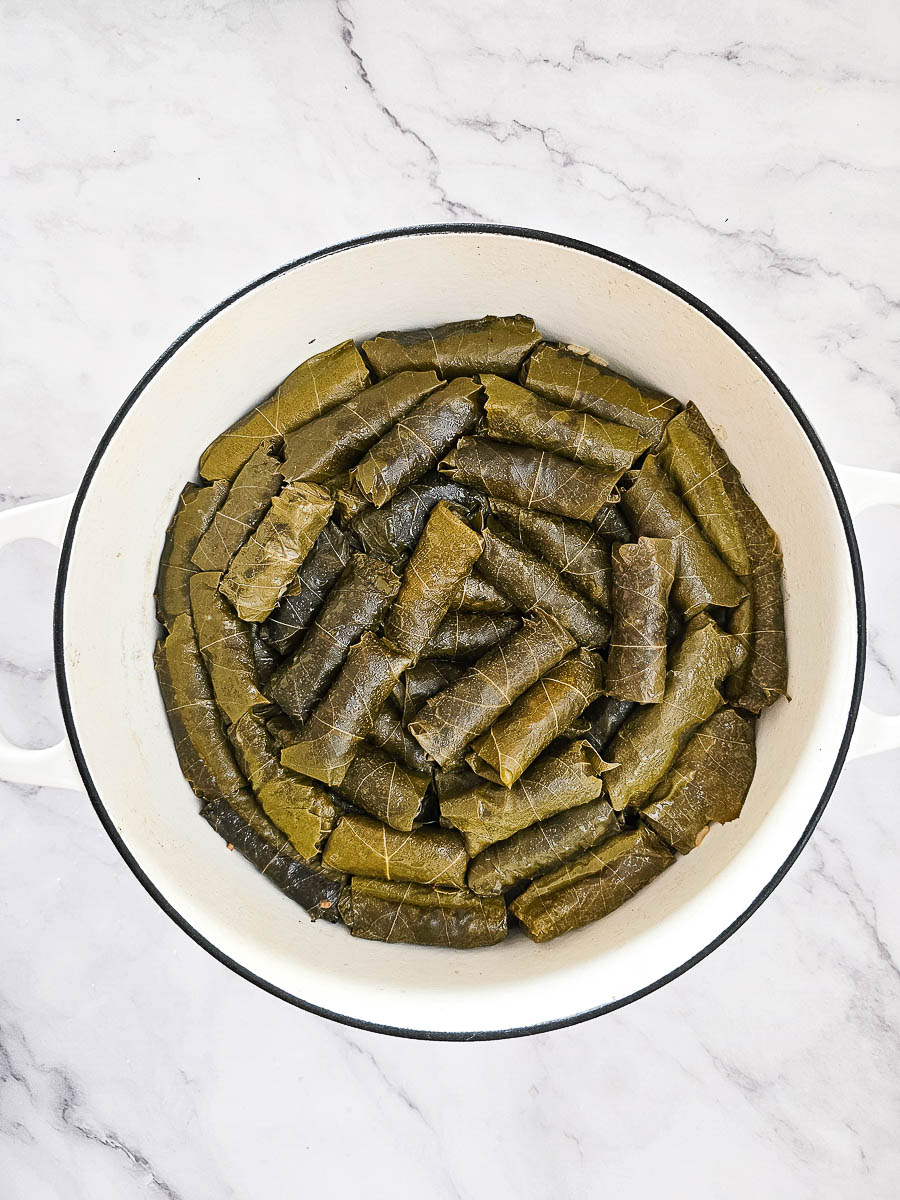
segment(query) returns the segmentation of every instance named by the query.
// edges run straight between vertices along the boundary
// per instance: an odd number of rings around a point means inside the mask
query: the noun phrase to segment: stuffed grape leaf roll
[[[269,438],[260,444],[237,474],[221,506],[215,513],[210,524],[193,552],[192,561],[199,570],[224,572],[233,557],[259,523],[282,484],[281,462],[275,450],[279,439]]]
[[[223,799],[210,800],[201,810],[201,815],[229,846],[234,847],[279,889],[306,909],[314,920],[320,917],[335,923],[339,918],[337,904],[346,881],[346,875],[323,866],[306,862],[296,853],[287,838],[277,848],[252,828],[240,813]]]
[[[283,655],[294,649],[323,603],[328,592],[350,560],[354,547],[347,535],[334,520],[329,519],[300,567],[293,586],[297,589],[282,598],[262,627],[265,638]]]
[[[461,889],[437,888],[411,883],[400,883],[354,876],[340,898],[340,911],[353,936],[390,943],[410,943],[415,945],[462,949],[495,945],[507,935],[507,910],[502,898],[478,896]]]
[[[621,700],[611,697],[601,697],[585,712],[580,720],[574,723],[580,727],[579,736],[587,738],[598,752],[602,751],[635,708],[635,704],[630,701]]]
[[[647,391],[584,356],[546,343],[538,347],[523,366],[521,381],[526,388],[551,400],[591,414],[603,420],[614,422],[633,428],[655,444],[663,434],[667,422],[678,410],[678,403],[673,398]]]
[[[281,666],[272,679],[269,689],[272,699],[299,723],[303,721],[323,694],[341,666],[349,649],[365,631],[378,628],[400,586],[400,579],[390,565],[372,556],[356,552],[329,594],[311,627],[290,659]]]
[[[372,446],[351,472],[352,485],[372,504],[381,507],[397,493],[417,480],[436,465],[461,436],[473,429],[481,416],[481,389],[476,380],[461,378],[452,381],[420,402],[404,416],[377,442]]]
[[[655,878],[674,861],[674,855],[644,826],[632,831],[615,836],[550,874],[539,878],[512,902],[511,909],[534,941],[543,942],[590,923],[612,912]]]
[[[359,808],[394,829],[407,832],[411,831],[431,781],[431,775],[413,772],[383,750],[364,743],[358,751],[336,791]]]
[[[395,689],[393,698],[402,712],[403,721],[407,724],[431,697],[455,683],[464,672],[465,668],[456,662],[437,659],[424,659],[406,671]]]
[[[549,401],[512,382],[493,376],[480,376],[485,391],[486,435],[498,441],[527,445],[540,450],[548,450],[601,472],[629,469],[637,457],[652,445],[652,440],[629,426],[601,420],[588,413]]]
[[[618,811],[641,804],[670,769],[686,739],[723,704],[719,687],[729,673],[743,661],[746,651],[735,637],[723,632],[707,615],[703,614],[690,621],[680,644],[673,650],[663,698],[658,704],[638,708],[625,722],[610,745],[609,754],[616,766],[606,775],[606,784],[612,806]]]
[[[562,579],[558,571],[545,560],[529,550],[490,519],[482,534],[484,547],[477,566],[478,572],[503,593],[523,612],[532,612],[540,609],[550,613],[565,627],[580,644],[591,646],[603,646],[609,638],[610,621],[607,615],[596,608]]]
[[[754,721],[728,708],[716,713],[695,732],[670,770],[640,810],[640,816],[668,846],[679,853],[688,854],[701,841],[711,823],[726,823],[738,818],[755,772],[756,760]]]
[[[490,496],[529,508],[586,521],[593,521],[609,503],[618,497],[616,486],[622,474],[621,470],[602,473],[548,451],[494,441],[483,437],[464,437],[439,464],[439,471],[458,483],[482,490]]]
[[[375,745],[385,750],[413,772],[424,774],[430,772],[431,766],[422,748],[416,740],[412,738],[405,727],[401,712],[392,700],[388,699],[379,712],[367,739]]]
[[[490,511],[512,530],[524,545],[557,569],[564,580],[596,605],[611,610],[611,567],[609,542],[595,527],[580,521],[523,508],[505,501],[495,499],[490,501]],[[631,537],[626,529],[624,541]]]
[[[676,546],[672,540],[642,537],[636,543],[620,544],[612,552],[612,576],[613,624],[608,655],[606,690],[610,696],[643,704],[659,703],[663,696],[666,679],[668,599],[674,580],[677,558]]]
[[[282,764],[294,770],[331,786],[341,782],[361,742],[374,728],[378,715],[403,671],[411,664],[410,659],[390,643],[367,631],[350,650],[339,673],[306,722],[296,742],[282,750]]]
[[[370,381],[369,372],[354,343],[347,340],[303,362],[281,384],[270,398],[257,406],[214,440],[200,458],[200,474],[208,480],[233,479],[263,440],[273,436],[281,436],[316,417],[365,388]]]
[[[554,745],[531,766],[511,789],[481,780],[469,789],[440,798],[441,823],[457,828],[463,835],[468,853],[473,857],[495,842],[504,841],[520,830],[564,810],[597,799],[603,790],[602,774],[609,771],[611,765],[603,761],[586,741],[576,741]]]
[[[749,652],[745,663],[726,684],[727,696],[738,706],[757,712],[787,693],[787,665],[782,578],[782,556],[777,537],[743,485],[740,475],[716,440],[698,408],[689,403],[660,450],[660,458],[675,479],[698,522],[737,575],[748,594],[732,615],[731,631],[741,637]]]
[[[585,804],[576,806],[530,826],[504,841],[489,846],[474,858],[469,865],[467,880],[470,889],[479,894],[489,895],[503,892],[524,881],[529,881],[556,870],[564,863],[618,831],[619,818],[605,799],[596,799]]]
[[[487,613],[451,612],[440,623],[423,648],[423,655],[440,658],[465,659],[481,654],[507,637],[519,627],[519,617],[513,614],[497,615]]]
[[[232,724],[249,711],[267,707],[270,701],[258,688],[249,626],[238,618],[219,592],[220,572],[199,572],[191,577],[190,588],[193,621],[198,646],[205,663],[215,699],[227,722]]]
[[[363,342],[362,350],[377,376],[382,377],[407,369],[434,369],[446,378],[487,372],[507,376],[515,376],[528,353],[542,340],[531,318],[520,315],[503,317],[489,316],[476,320],[457,321],[419,330],[382,332],[372,339]]]
[[[677,545],[678,561],[673,589],[674,600],[688,618],[710,606],[735,608],[746,595],[746,590],[704,536],[692,514],[674,490],[655,456],[649,455],[644,460],[641,469],[622,496],[622,505],[631,524],[640,536],[670,539]]]
[[[228,481],[219,480],[206,487],[201,487],[189,482],[181,492],[176,512],[167,530],[159,567],[155,596],[159,622],[170,630],[179,615],[190,612],[189,582],[197,568],[192,559],[193,554],[228,491]]]
[[[562,660],[575,645],[574,639],[553,617],[540,613],[524,621],[521,629],[483,656],[456,681],[427,700],[409,726],[410,732],[435,762],[442,766],[460,761],[466,746],[482,733],[524,692],[546,671]]]
[[[400,832],[369,816],[347,814],[341,817],[328,839],[323,854],[323,862],[334,869],[364,876],[442,886],[464,887],[467,862],[465,847],[459,833],[448,829],[429,828]]]
[[[324,527],[334,507],[334,500],[322,489],[312,483],[286,487],[272,501],[268,512],[250,538],[236,554],[222,580],[221,591],[244,621],[264,621],[293,582],[300,566]]]
[[[385,623],[385,637],[408,656],[411,661],[416,661],[447,613],[450,605],[482,549],[482,538],[442,499],[433,507],[420,538],[407,564],[400,589]]]
[[[695,517],[701,530],[737,577],[749,575],[750,564],[744,539],[739,510],[723,476],[723,470],[728,461],[711,430],[694,404],[690,403],[669,424],[658,452],[659,463],[675,485],[685,503]]]
[[[282,766],[279,760],[280,749],[259,713],[249,712],[228,729],[228,734],[238,761],[267,817],[284,832],[300,855],[307,860],[316,857],[335,822],[336,812],[332,798],[324,788]]]
[[[738,481],[735,486],[741,490],[742,518],[752,573],[742,581],[750,593],[734,611],[730,627],[747,651],[746,661],[726,683],[726,696],[736,706],[757,713],[787,693],[788,677],[782,573],[782,554],[777,537],[761,512]]]
[[[566,730],[572,721],[601,694],[605,666],[599,654],[581,649],[548,670],[502,714],[492,724],[472,745],[466,760],[474,771],[491,782],[511,787],[544,749]]]
[[[434,371],[404,371],[384,380],[331,408],[323,415],[309,422],[285,439],[284,478],[291,482],[298,480],[324,483],[353,466],[376,441],[425,397],[440,387],[441,383]]]
[[[509,600],[483,577],[473,572],[466,577],[461,588],[450,607],[451,612],[459,611],[498,614],[509,614],[513,607]]]
[[[246,787],[241,787],[224,800],[253,831],[278,850],[284,848],[286,853],[293,854],[295,853],[285,833],[273,823],[265,813],[252,791]]]
[[[366,552],[380,556],[391,562],[403,561],[417,543],[434,506],[441,500],[467,507],[472,503],[472,494],[470,490],[430,472],[418,482],[400,492],[381,509],[370,508],[351,521],[350,528]]]
[[[238,768],[227,740],[189,615],[182,614],[175,618],[170,635],[158,642],[154,655],[154,662],[178,758],[183,774],[197,795],[206,800],[229,796],[243,786],[245,781]]]

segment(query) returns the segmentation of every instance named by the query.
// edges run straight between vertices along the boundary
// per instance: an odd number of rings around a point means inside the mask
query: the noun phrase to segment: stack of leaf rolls
[[[309,359],[202,452],[198,481],[185,484],[163,546],[155,600],[162,631],[154,659],[180,765],[212,829],[314,917],[345,924],[354,937],[460,949],[494,945],[518,927],[538,943],[610,914],[703,840],[711,825],[737,819],[754,775],[756,722],[761,710],[786,694],[787,670],[779,542],[698,409],[618,375],[597,356],[543,339],[531,318],[519,316],[485,318],[344,342]]]

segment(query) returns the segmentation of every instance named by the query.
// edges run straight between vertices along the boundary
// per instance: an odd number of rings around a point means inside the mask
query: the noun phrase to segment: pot
[[[673,283],[640,265],[589,244],[529,230],[460,225],[392,231],[333,247],[287,265],[238,292],[188,329],[147,372],[106,430],[77,494],[0,514],[0,543],[40,537],[61,547],[55,614],[56,670],[68,741],[33,752],[0,741],[0,775],[15,781],[86,790],[106,830],[137,878],[179,926],[223,963],[266,990],[313,1012],[360,1027],[425,1038],[467,1039],[511,1036],[561,1026],[616,1009],[679,975],[731,935],[782,879],[820,817],[846,756],[900,745],[900,718],[860,712],[865,630],[863,585],[851,514],[876,503],[900,503],[900,475],[833,466],[798,402],[758,353],[716,313]],[[197,803],[180,772],[150,659],[157,631],[152,594],[164,532],[183,482],[194,475],[200,450],[305,357],[342,339],[487,313],[526,312],[546,334],[595,348],[626,375],[699,404],[782,541],[792,701],[779,701],[759,721],[758,770],[740,821],[713,829],[699,849],[603,921],[543,946],[517,935],[498,947],[463,953],[353,940],[342,926],[311,925],[297,906],[264,881],[197,816]]]

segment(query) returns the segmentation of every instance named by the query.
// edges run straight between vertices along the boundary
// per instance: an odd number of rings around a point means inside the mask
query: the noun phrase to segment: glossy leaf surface
[[[608,915],[654,879],[674,861],[674,857],[647,827],[640,827],[633,831],[615,836],[555,871],[537,880],[511,904],[511,909],[535,941],[546,941]]]
[[[482,733],[524,692],[574,647],[574,640],[555,619],[541,613],[525,621],[520,629],[481,658],[454,683],[428,700],[410,724],[410,732],[433,759],[441,765],[460,761],[467,746]]]
[[[391,943],[406,943],[455,949],[467,949],[495,945],[507,935],[507,908],[502,899],[483,897],[461,889],[436,888],[410,883],[398,883],[354,877],[340,901],[341,914],[354,936]]]
[[[520,315],[501,317],[488,315],[480,319],[452,322],[429,328],[407,331],[386,331],[363,343],[363,351],[377,376],[382,377],[401,370],[433,368],[447,378],[484,372],[513,376],[517,373],[524,358],[542,340],[531,318]]]
[[[286,487],[272,501],[269,509],[257,528],[235,556],[222,580],[221,591],[244,621],[265,621],[293,582],[301,565],[327,522],[335,502],[324,490],[312,483]]]
[[[610,696],[643,704],[659,703],[663,696],[666,679],[668,602],[677,564],[677,548],[672,540],[642,537],[637,542],[618,545],[612,552],[612,596],[613,622],[609,648],[606,687]]]
[[[233,479],[264,439],[285,434],[359,392],[370,382],[368,370],[353,341],[347,340],[303,362],[281,384],[270,398],[255,407],[214,440],[200,457],[200,474],[208,480]]]
[[[400,832],[371,817],[348,815],[341,817],[328,839],[323,855],[323,862],[335,869],[357,875],[425,884],[461,887],[465,884],[467,857],[463,840],[456,831],[431,828]]]
[[[355,465],[371,446],[424,397],[442,385],[434,371],[404,371],[384,380],[331,408],[328,412],[304,425],[285,439],[284,478],[289,481],[304,480],[323,483]]]

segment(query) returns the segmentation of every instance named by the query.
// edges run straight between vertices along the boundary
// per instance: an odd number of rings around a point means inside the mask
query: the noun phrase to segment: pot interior
[[[353,245],[291,268],[227,305],[166,357],[121,420],[89,483],[71,547],[63,610],[64,667],[73,727],[97,794],[127,850],[181,919],[242,968],[294,998],[353,1020],[416,1031],[487,1032],[558,1022],[617,1001],[651,985],[698,954],[740,917],[772,879],[803,835],[832,772],[851,709],[857,653],[856,604],[847,539],[830,484],[803,427],[762,369],[716,323],[665,286],[586,250],[515,234],[443,230]],[[760,720],[757,775],[740,821],[713,829],[701,846],[606,920],[540,947],[519,934],[495,948],[462,953],[352,940],[344,928],[310,924],[302,910],[277,892],[198,818],[198,804],[180,773],[151,664],[156,627],[152,593],[165,529],[184,481],[195,476],[199,452],[232,420],[266,395],[300,360],[345,338],[489,313],[531,314],[546,335],[592,347],[621,372],[700,406],[781,539],[784,552],[791,702],[780,702]]]

